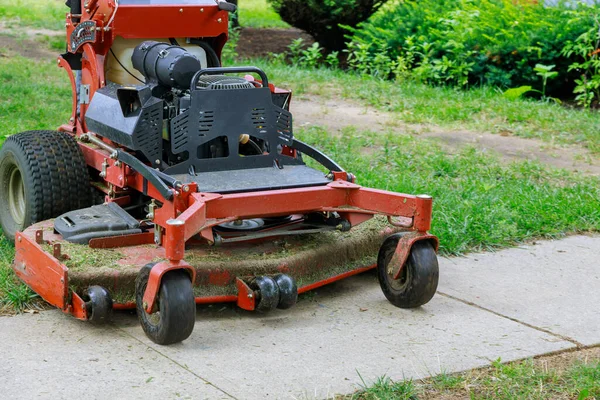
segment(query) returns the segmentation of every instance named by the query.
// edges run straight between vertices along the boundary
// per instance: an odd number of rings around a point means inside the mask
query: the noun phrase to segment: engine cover
[[[153,96],[150,87],[146,86],[134,87],[125,87],[111,83],[95,92],[85,116],[86,123],[89,130],[99,135],[107,138],[132,150],[141,152],[154,167],[161,167],[163,144],[162,138],[163,118],[163,100]]]

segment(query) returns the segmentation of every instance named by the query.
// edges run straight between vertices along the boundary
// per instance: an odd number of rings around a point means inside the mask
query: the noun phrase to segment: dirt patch
[[[267,29],[247,28],[242,28],[236,50],[240,58],[266,57],[271,53],[277,54],[286,52],[292,41],[302,37],[306,46],[311,45],[314,41],[313,37],[298,29],[277,29],[271,28]]]
[[[401,134],[411,134],[432,139],[441,144],[450,152],[454,152],[467,145],[473,146],[483,151],[488,151],[500,154],[504,160],[535,160],[551,166],[579,172],[589,175],[600,176],[600,160],[586,149],[576,146],[562,146],[558,147],[536,139],[528,139],[512,136],[504,136],[500,134],[482,133],[466,131],[448,131],[435,126],[408,124],[398,121],[394,114],[377,110],[372,107],[341,99],[328,99],[317,96],[303,96],[293,100],[291,106],[295,127],[321,126],[327,128],[333,135],[339,135],[345,129],[352,127],[360,131],[368,131],[382,133],[391,132]]]
[[[32,39],[40,35],[45,36],[49,36],[53,37],[58,36],[64,36],[66,31],[60,30],[55,30],[42,28],[24,27],[20,24],[22,23],[18,20],[6,20],[4,21],[0,21],[0,34],[22,35],[26,35],[27,37]]]
[[[432,131],[423,133],[422,136],[434,139],[446,147],[454,149],[467,145],[471,145],[484,151],[489,150],[499,153],[503,158],[511,160],[536,160],[542,163],[555,167],[583,173],[587,175],[600,176],[600,161],[586,149],[575,146],[565,146],[557,147],[538,140],[484,133],[479,133],[464,131],[444,131],[436,127]]]
[[[0,33],[0,57],[10,57],[16,55],[36,60],[45,61],[49,61],[56,58],[57,54],[45,48],[43,44],[29,39],[19,39],[6,34]]]
[[[291,109],[294,119],[294,126],[299,127],[321,126],[327,128],[333,135],[339,135],[345,128],[352,127],[360,131],[387,132],[394,128],[400,128],[395,124],[393,116],[389,113],[379,111],[371,107],[340,99],[326,99],[315,96],[303,96],[299,98],[293,98],[291,105]],[[403,126],[400,130],[404,131],[407,126]]]

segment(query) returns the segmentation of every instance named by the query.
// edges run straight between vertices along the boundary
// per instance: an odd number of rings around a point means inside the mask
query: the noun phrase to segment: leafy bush
[[[294,65],[299,65],[310,68],[315,68],[323,64],[331,68],[335,69],[339,67],[339,52],[335,51],[331,52],[325,56],[324,55],[325,49],[317,42],[306,48],[303,38],[299,38],[292,41],[292,43],[288,46],[288,50],[286,54],[272,55],[275,58],[280,58],[282,62],[285,62],[286,58]]]
[[[338,51],[345,48],[345,36],[347,32],[340,24],[352,27],[356,27],[359,23],[364,21],[377,11],[387,0],[268,0],[284,21],[311,34],[319,44],[329,51]]]
[[[574,63],[570,65],[569,70],[574,70],[578,72],[580,78],[575,80],[576,86],[574,91],[578,104],[588,108],[595,102],[600,103],[600,20],[599,15],[593,15],[595,24],[587,31],[582,34],[574,41],[568,41],[563,49],[563,53],[566,57],[578,59]]]
[[[399,0],[353,30],[348,51],[349,66],[365,73],[401,77],[408,71],[416,78],[429,83],[466,85],[483,84],[509,88],[528,85],[542,90],[545,82],[547,95],[563,96],[572,91],[579,76],[571,65],[574,61],[573,55],[563,51],[565,43],[575,42],[594,25],[594,15],[600,14],[600,4],[593,5],[577,4],[572,6],[563,1],[552,7],[546,7],[540,2],[505,0]],[[536,69],[536,65],[554,65],[554,71],[559,74],[551,80],[542,78]]]

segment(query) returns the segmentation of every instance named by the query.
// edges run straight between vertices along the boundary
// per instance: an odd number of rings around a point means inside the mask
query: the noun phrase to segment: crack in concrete
[[[120,327],[115,326],[115,328],[127,335],[147,348],[155,352],[192,375],[218,390],[230,398],[235,400],[239,400],[238,398],[229,393],[225,390],[219,387],[196,373],[188,368],[187,366],[183,365],[167,355],[156,349],[148,345],[139,339],[132,335],[126,331],[119,328]]]
[[[586,346],[574,339],[528,323],[506,315],[500,313],[467,300],[462,299],[439,291],[438,290],[437,294],[453,300],[458,301],[462,303],[479,309],[493,314],[502,318],[504,318],[532,329],[542,332],[560,339],[571,343],[575,345],[577,349],[582,349],[586,348]]]

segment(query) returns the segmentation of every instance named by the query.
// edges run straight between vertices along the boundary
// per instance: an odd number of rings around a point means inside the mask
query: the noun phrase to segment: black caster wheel
[[[157,311],[152,314],[148,314],[143,305],[143,298],[153,264],[148,264],[141,269],[136,281],[136,306],[138,318],[145,333],[153,342],[162,345],[167,345],[181,342],[190,336],[194,328],[196,312],[195,299],[191,280],[189,275],[186,271],[180,270],[169,271],[162,278],[157,300]]]
[[[280,298],[278,303],[277,308],[282,309],[288,309],[292,307],[297,303],[298,295],[298,290],[297,285],[294,279],[287,275],[283,274],[279,274],[273,277],[273,278],[279,289]]]
[[[85,302],[88,315],[88,321],[94,324],[101,325],[110,322],[112,316],[113,302],[108,290],[100,286],[91,286],[86,291],[83,298]]]
[[[265,276],[254,277],[249,286],[256,294],[257,303],[255,309],[260,312],[267,312],[273,310],[278,306],[280,297],[279,287],[273,278]]]
[[[428,303],[433,297],[437,289],[439,277],[439,267],[435,251],[430,241],[418,241],[412,247],[409,256],[399,279],[395,280],[388,270],[388,266],[394,253],[400,237],[399,235],[392,235],[386,239],[380,249],[378,256],[377,268],[378,280],[385,296],[394,306],[401,308],[414,308]]]

